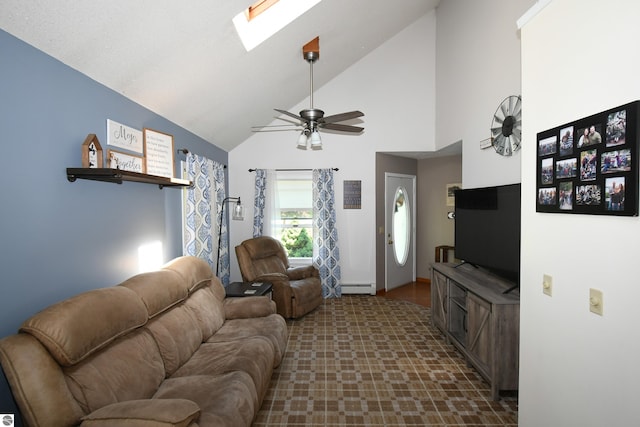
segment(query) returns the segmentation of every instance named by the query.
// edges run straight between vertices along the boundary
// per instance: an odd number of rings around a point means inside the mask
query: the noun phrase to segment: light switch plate
[[[589,303],[590,311],[601,316],[603,315],[603,296],[601,291],[596,289],[590,288],[589,299]]]
[[[542,281],[543,288],[543,292],[545,295],[552,296],[552,278],[550,275],[544,274],[543,277],[543,283]]]

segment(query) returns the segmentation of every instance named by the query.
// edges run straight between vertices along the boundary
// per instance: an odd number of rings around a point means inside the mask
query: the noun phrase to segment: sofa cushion
[[[75,399],[81,406],[86,415],[104,406],[127,400],[147,399],[151,398],[165,377],[164,365],[154,339],[147,330],[143,328],[132,332],[126,336],[120,338],[101,351],[97,352],[76,365],[71,367],[64,368],[68,387]]]
[[[201,412],[198,424],[202,426],[230,427],[235,426],[250,426],[255,414],[259,408],[255,403],[257,399],[256,391],[251,378],[246,372],[238,371],[217,375],[200,375],[172,378],[166,380],[153,398],[160,399],[179,398],[193,400],[200,408]]]
[[[210,375],[214,376],[233,371],[244,371],[250,375],[255,385],[258,398],[255,403],[258,405],[268,387],[273,369],[275,353],[272,343],[265,337],[257,336],[229,342],[203,343],[186,363],[181,366],[172,376],[172,378],[199,375]]]
[[[189,291],[187,284],[183,281],[181,276],[176,272],[169,270],[163,270],[139,274],[128,279],[119,285],[134,291],[143,301],[147,309],[149,318],[152,318],[163,312],[187,298]]]
[[[185,303],[185,305],[192,313],[197,322],[202,333],[203,342],[213,335],[214,335],[225,322],[225,310],[223,305],[223,301],[220,296],[215,294],[211,287],[206,287],[199,289],[193,293]]]
[[[197,420],[200,414],[200,409],[196,403],[185,399],[148,399],[144,400],[134,400],[122,402],[106,406],[84,417],[81,427],[117,426],[122,427],[144,427],[155,426],[187,427]]]
[[[275,352],[274,363],[273,367],[276,368],[281,362],[286,349],[287,337],[287,330],[286,323],[283,317],[277,314],[273,314],[261,318],[259,322],[252,318],[242,318],[229,320],[213,335],[206,342],[210,343],[234,341],[244,339],[248,337],[259,336],[268,338],[271,342]]]
[[[29,426],[67,426],[76,425],[80,417],[86,414],[78,404],[68,389],[66,380],[61,367],[51,354],[34,336],[24,333],[19,333],[0,339],[0,360],[6,378],[11,386],[11,390],[16,401],[19,405],[24,425]],[[9,409],[9,406],[3,406],[2,409]]]
[[[170,270],[180,274],[190,293],[203,286],[209,285],[210,280],[214,277],[212,269],[206,261],[194,256],[184,256],[173,259],[162,267],[163,270]]]
[[[192,355],[201,344],[203,340],[202,331],[194,313],[185,304],[181,304],[162,314],[162,315],[150,320],[147,326],[154,338],[160,351],[166,372],[166,376],[170,376],[177,369],[190,359]]]
[[[117,287],[98,289],[83,293],[53,305],[36,314],[22,324],[20,331],[33,335],[44,345],[62,366],[72,366],[119,337],[145,324],[147,320],[147,310],[141,299],[129,288]]]

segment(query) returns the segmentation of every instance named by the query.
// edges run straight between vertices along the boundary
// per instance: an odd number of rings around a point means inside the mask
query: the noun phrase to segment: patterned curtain
[[[255,184],[254,214],[253,223],[253,238],[258,237],[263,235],[264,216],[267,180],[267,171],[263,169],[256,169]]]
[[[313,263],[319,269],[324,298],[341,297],[341,287],[340,283],[341,277],[339,262],[338,236],[336,222],[333,170],[329,169],[313,169],[313,222],[314,226],[313,235]]]
[[[277,172],[274,170],[256,169],[254,209],[253,234],[253,238],[264,235],[277,237],[281,235],[280,224],[278,220],[279,204],[279,200],[277,192]]]
[[[186,190],[185,202],[183,251],[184,255],[196,256],[207,261],[213,270],[215,270],[217,253],[219,220],[222,203],[225,197],[225,181],[224,166],[205,157],[196,155],[188,152],[186,159],[187,163],[187,179],[193,182],[193,186]],[[227,283],[229,274],[228,243],[227,224],[223,222],[222,232],[220,276],[224,284],[225,274]],[[226,268],[222,261],[226,259]]]

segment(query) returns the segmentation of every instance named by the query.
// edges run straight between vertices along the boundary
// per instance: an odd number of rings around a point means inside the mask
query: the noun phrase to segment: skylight
[[[239,13],[233,20],[237,32],[246,50],[250,51],[300,16],[322,0],[281,0],[271,1],[259,0],[247,9]]]

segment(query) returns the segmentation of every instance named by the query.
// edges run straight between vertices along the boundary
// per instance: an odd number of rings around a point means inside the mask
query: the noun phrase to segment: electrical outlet
[[[550,275],[544,274],[543,276],[543,280],[542,284],[543,288],[543,292],[545,295],[552,296],[552,278]]]
[[[590,288],[589,299],[589,303],[590,311],[601,316],[603,315],[603,296],[601,291],[596,289]]]

